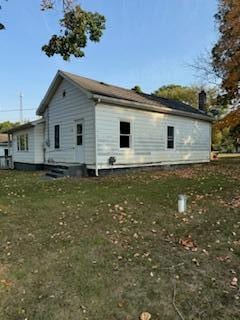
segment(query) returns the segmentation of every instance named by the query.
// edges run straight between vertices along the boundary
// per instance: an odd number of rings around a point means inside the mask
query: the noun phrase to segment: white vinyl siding
[[[84,154],[85,163],[93,165],[95,162],[95,147],[94,140],[95,142],[94,127],[94,102],[86,97],[88,96],[69,82],[65,80],[63,80],[56,91],[46,111],[45,111],[44,116],[46,123],[45,134],[46,162],[55,162],[76,163],[76,136],[75,132],[76,121],[83,120],[85,125],[83,140],[84,140]],[[60,149],[54,149],[54,125],[60,125]],[[65,92],[65,96],[63,96],[63,92]]]
[[[13,135],[13,140],[12,151],[13,161],[16,162],[31,163],[35,163],[34,146],[34,127],[31,128],[15,132]],[[28,150],[26,151],[18,150],[18,144],[19,138],[20,136],[24,136],[27,135],[28,137]]]
[[[15,162],[30,163],[34,164],[37,163],[43,163],[43,149],[44,127],[44,123],[38,123],[33,127],[13,133],[12,153],[13,161]],[[18,150],[18,146],[17,141],[19,136],[21,136],[22,135],[27,135],[28,137],[28,149],[29,150],[25,151]]]
[[[43,123],[38,123],[34,128],[34,139],[35,143],[34,150],[35,163],[43,163],[44,161],[44,130],[45,124]]]
[[[145,111],[102,104],[96,105],[96,116],[98,164],[99,169],[109,167],[108,160],[110,156],[116,157],[116,166],[140,165],[147,164],[168,164],[205,162],[209,161],[210,155],[210,140],[211,124],[207,122],[190,118]],[[128,118],[131,123],[132,148],[120,150],[119,146],[119,120]],[[174,149],[167,149],[167,129],[168,125],[174,127]]]

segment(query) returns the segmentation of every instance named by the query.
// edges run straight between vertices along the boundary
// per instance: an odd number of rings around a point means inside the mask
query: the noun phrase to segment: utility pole
[[[23,123],[23,95],[21,91],[19,96],[20,100],[20,123]]]

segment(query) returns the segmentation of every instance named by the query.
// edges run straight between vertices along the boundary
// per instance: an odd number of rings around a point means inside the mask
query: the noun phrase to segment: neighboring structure
[[[10,154],[10,145],[8,143],[8,135],[6,134],[0,133],[0,157],[7,156]]]
[[[10,162],[11,154],[11,141],[8,136],[8,134],[6,134],[0,133],[0,169],[5,169],[10,167],[11,165],[11,160]]]
[[[26,168],[26,163],[30,169],[41,169],[44,162],[44,119],[39,119],[41,120],[37,120],[23,124],[9,130],[8,129],[8,133],[12,134],[12,157],[14,165],[16,169]]]
[[[9,131],[13,137],[13,161],[16,168],[28,165],[39,168],[48,165],[64,165],[84,164],[87,170],[91,171],[98,175],[99,170],[106,169],[193,163],[201,163],[210,161],[211,137],[211,118],[207,116],[204,110],[197,109],[180,102],[121,88],[68,73],[58,71],[37,111],[37,115],[42,117],[42,119],[20,126]]]

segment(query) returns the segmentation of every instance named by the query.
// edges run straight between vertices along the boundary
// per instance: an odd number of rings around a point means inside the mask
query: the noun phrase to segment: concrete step
[[[47,172],[46,175],[48,177],[56,179],[58,178],[62,178],[66,175],[63,175],[63,174],[50,171],[51,172]]]
[[[51,169],[51,172],[56,173],[63,174],[63,175],[67,173],[68,171],[68,169],[61,169],[63,168],[59,169],[58,168],[54,169]]]
[[[87,174],[86,165],[68,165],[70,166],[64,165],[56,165],[55,167],[50,169],[49,172],[46,173],[46,177],[55,179],[65,177],[65,176],[80,177],[87,176]]]

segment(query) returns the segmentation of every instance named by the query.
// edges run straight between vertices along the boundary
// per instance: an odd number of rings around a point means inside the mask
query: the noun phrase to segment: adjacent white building
[[[10,153],[10,144],[8,142],[8,136],[9,135],[0,133],[0,157],[5,157],[9,155]]]
[[[180,102],[117,87],[61,71],[58,71],[46,94],[37,110],[37,114],[41,119],[18,127],[11,130],[13,144],[12,155],[14,164],[16,168],[29,166],[35,168],[50,165],[64,165],[84,164],[86,168],[98,175],[100,170],[105,169],[193,163],[202,163],[210,161],[211,139],[211,118],[207,116],[200,103],[200,110]]]

